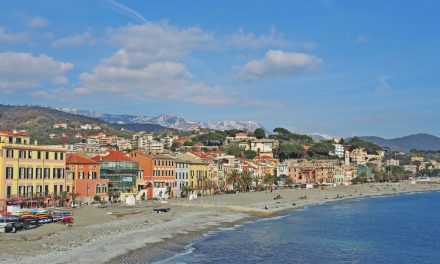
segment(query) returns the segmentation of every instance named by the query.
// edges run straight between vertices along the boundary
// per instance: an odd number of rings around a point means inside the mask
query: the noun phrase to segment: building
[[[60,201],[59,197],[65,196],[72,191],[72,180],[67,177],[65,172],[66,164],[65,158],[66,150],[61,146],[40,146],[35,143],[31,144],[29,135],[24,132],[18,132],[0,131],[0,209],[10,204],[17,204],[23,206],[36,206],[33,203],[37,201],[40,206],[49,205],[52,201],[52,205]]]
[[[189,172],[189,167],[190,161],[184,159],[180,159],[179,156],[176,158],[175,165],[176,163],[175,170],[175,177],[174,186],[177,197],[181,197],[182,190],[184,187],[188,187],[189,178],[190,170]]]
[[[278,178],[284,175],[289,175],[289,165],[290,161],[284,161],[286,162],[279,163],[277,166],[277,170],[276,175]]]
[[[137,184],[139,190],[146,188],[150,183],[153,191],[152,197],[159,198],[166,198],[169,194],[173,195],[173,191],[175,175],[175,159],[173,156],[165,154],[160,154],[146,153],[139,151],[134,151],[129,154],[130,159],[138,164],[141,171],[143,175],[139,180]]]
[[[305,184],[311,183],[326,184],[332,184],[336,182],[335,176],[336,162],[327,160],[314,160],[310,161],[300,160],[293,160],[290,165],[289,175],[296,183]]]
[[[67,154],[66,165],[66,169],[68,174],[70,173],[73,179],[73,183],[72,192],[75,193],[78,198],[86,202],[89,202],[93,201],[95,196],[99,196],[101,200],[108,200],[108,191],[109,179],[101,179],[100,174],[100,163],[85,156],[80,155],[76,154]]]
[[[153,140],[151,141],[146,141],[144,144],[143,150],[146,152],[150,152],[161,153],[164,151],[164,146],[163,142]]]
[[[193,154],[189,153],[179,155],[179,159],[186,160],[189,164],[189,176],[188,183],[189,187],[193,189],[195,192],[200,193],[206,194],[208,189],[208,172],[209,170],[208,163],[201,158]]]
[[[68,127],[69,126],[65,123],[57,123],[53,125],[53,128],[58,129],[67,129]]]
[[[343,145],[339,144],[333,144],[335,148],[335,156],[336,156],[341,159],[345,157],[344,156],[345,150]]]
[[[136,179],[139,172],[139,167],[137,163],[133,161],[129,158],[121,151],[111,151],[108,155],[103,157],[97,156],[91,159],[100,162],[100,173],[101,179],[108,179],[108,195],[117,195],[121,193],[127,193],[134,192],[135,190]]]
[[[386,166],[400,166],[400,161],[398,160],[392,159],[388,159],[390,160],[386,160]]]

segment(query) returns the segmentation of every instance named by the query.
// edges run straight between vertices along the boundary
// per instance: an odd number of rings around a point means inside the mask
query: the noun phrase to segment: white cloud
[[[67,37],[58,39],[53,41],[52,44],[53,47],[57,47],[75,46],[82,45],[87,43],[92,44],[96,42],[96,39],[94,39],[91,32],[87,31],[82,34],[75,34],[68,36]]]
[[[142,25],[132,25],[108,30],[108,39],[112,42],[117,44],[121,47],[111,56],[102,60],[98,65],[89,72],[81,73],[79,83],[74,91],[85,93],[97,93],[143,99],[178,100],[201,104],[227,104],[233,102],[219,87],[209,86],[197,80],[184,64],[176,61],[195,48],[203,48],[205,44],[213,41],[213,36],[196,27],[181,29],[171,26],[166,23],[152,23],[148,22]]]
[[[138,12],[120,3],[115,0],[107,0],[106,2],[109,4],[121,13],[126,15],[140,22],[147,22],[147,20]]]
[[[93,69],[92,73],[83,73],[80,75],[81,85],[79,86],[82,92],[99,92],[109,94],[113,94],[126,95],[140,98],[170,100],[181,100],[204,104],[225,104],[230,103],[230,99],[226,98],[222,93],[221,89],[215,87],[211,87],[196,81],[194,77],[184,65],[180,63],[168,61],[151,63],[141,68],[116,67],[114,66],[100,65]],[[203,98],[207,99],[211,98],[211,100],[197,100]]]
[[[362,34],[358,36],[357,35],[356,42],[361,43],[367,43],[371,41],[371,38],[369,36]]]
[[[28,24],[28,26],[31,28],[36,28],[34,29],[40,28],[44,28],[50,25],[50,22],[44,18],[40,16],[35,16]]]
[[[179,29],[166,23],[157,23],[147,22],[141,25],[132,25],[108,30],[109,40],[123,47],[112,57],[105,61],[110,65],[117,63],[124,63],[125,66],[132,66],[136,67],[146,62],[160,61],[166,59],[176,59],[188,53],[191,49],[198,48],[205,48],[207,44],[214,43],[214,36],[210,33],[205,32],[201,29],[197,27],[192,27],[185,29]],[[134,65],[127,65],[130,63]]]
[[[28,34],[24,32],[14,33],[10,33],[6,32],[5,28],[4,28],[0,26],[0,42],[20,42],[27,41],[29,38]]]
[[[257,35],[253,33],[245,32],[244,28],[239,28],[238,31],[229,36],[226,40],[226,44],[233,47],[246,48],[255,48],[269,46],[282,47],[288,45],[288,41],[285,40],[283,34],[276,32],[275,28],[272,28],[269,34]]]
[[[15,92],[13,90],[39,87],[44,83],[49,82],[53,84],[59,85],[68,83],[68,79],[64,75],[73,68],[73,64],[65,62],[56,61],[51,57],[44,55],[34,56],[29,53],[23,53],[5,52],[0,54],[0,91],[5,92]]]
[[[290,52],[286,52],[279,50],[269,50],[263,59],[250,61],[244,65],[238,66],[234,66],[233,68],[238,74],[240,79],[254,80],[274,76],[288,76],[303,70],[312,70],[322,63],[321,59],[315,56],[302,53]]]

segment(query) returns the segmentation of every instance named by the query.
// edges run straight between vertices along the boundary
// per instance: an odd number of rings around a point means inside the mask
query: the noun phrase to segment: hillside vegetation
[[[101,132],[111,135],[115,135],[128,138],[131,138],[133,132],[129,131],[122,131],[119,127],[105,122],[98,119],[67,113],[53,109],[37,106],[22,106],[0,105],[0,130],[5,130],[9,131],[18,130],[25,130],[29,132],[32,141],[37,140],[41,144],[60,144],[61,140],[60,136],[62,133],[69,134],[74,134],[78,133],[87,134],[95,134]],[[81,130],[79,125],[84,125],[87,124],[95,124],[100,126],[102,130]],[[54,124],[58,123],[64,123],[68,124],[68,129],[53,128]],[[70,143],[79,142],[79,139],[67,138],[67,142]],[[51,139],[49,134],[57,134],[55,138]]]

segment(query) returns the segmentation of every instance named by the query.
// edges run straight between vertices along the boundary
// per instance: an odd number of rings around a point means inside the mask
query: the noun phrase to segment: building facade
[[[101,200],[108,200],[108,191],[109,179],[101,179],[100,174],[100,163],[85,156],[80,155],[76,154],[67,154],[66,167],[68,175],[70,173],[73,180],[73,185],[72,192],[75,193],[78,198],[84,201],[90,202],[93,201],[95,196],[99,196]]]
[[[8,204],[20,204],[24,206],[28,201],[38,199],[41,206],[48,205],[50,199],[54,199],[61,196],[64,196],[72,191],[72,179],[67,178],[65,171],[66,163],[65,159],[66,155],[66,150],[60,146],[40,146],[35,143],[31,144],[29,135],[24,132],[18,132],[0,131],[0,170],[1,174],[0,185],[0,207],[4,207]]]

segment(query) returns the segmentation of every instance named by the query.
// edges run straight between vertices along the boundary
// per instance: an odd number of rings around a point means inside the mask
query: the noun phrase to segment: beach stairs
[[[136,197],[136,201],[138,201],[142,200],[142,197],[144,198],[143,200],[147,200],[148,194],[148,189],[144,189],[140,191],[139,192],[136,196],[135,199]]]

